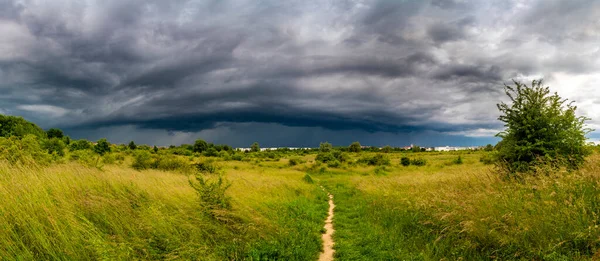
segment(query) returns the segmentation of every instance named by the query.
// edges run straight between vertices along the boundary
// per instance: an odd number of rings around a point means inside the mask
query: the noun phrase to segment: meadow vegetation
[[[356,141],[348,146],[336,147],[326,141],[314,149],[293,150],[285,148],[261,151],[259,143],[251,144],[249,151],[236,150],[227,145],[218,145],[199,140],[194,143],[164,148],[139,144],[110,144],[105,138],[97,141],[72,140],[59,129],[44,130],[21,118],[0,115],[0,245],[0,260],[316,260],[321,250],[321,234],[328,207],[328,192],[334,195],[336,205],[334,223],[335,259],[342,260],[587,260],[600,257],[600,153],[598,148],[584,143],[583,118],[574,117],[574,106],[565,107],[534,82],[532,93],[527,85],[508,90],[521,105],[515,107],[505,106],[507,130],[498,146],[489,145],[475,151],[425,152],[425,148],[414,146],[408,150],[387,146],[383,148],[365,147]],[[518,121],[519,115],[539,115],[549,121]],[[548,128],[570,126],[567,132],[550,134]],[[570,148],[554,139],[569,136]],[[530,105],[535,104],[541,111],[521,109]],[[518,157],[511,157],[513,151],[525,153]]]

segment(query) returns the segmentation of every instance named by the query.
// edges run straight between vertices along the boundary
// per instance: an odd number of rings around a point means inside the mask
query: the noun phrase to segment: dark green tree
[[[157,153],[159,150],[159,148],[155,145],[154,144],[153,149],[154,153]]]
[[[69,147],[70,151],[72,151],[83,150],[92,148],[90,142],[84,139],[82,139],[72,142],[71,143]]]
[[[46,132],[35,124],[25,120],[22,117],[8,116],[0,114],[0,137],[8,137],[12,136],[23,137],[28,134],[36,135],[39,138],[46,138]]]
[[[48,138],[58,138],[60,139],[64,137],[63,131],[57,128],[50,128],[46,133]]]
[[[93,147],[94,153],[95,151],[98,155],[102,156],[107,153],[111,151],[110,144],[105,138],[101,138],[103,139],[98,140],[96,145]]]
[[[380,150],[385,153],[389,153],[392,152],[392,147],[388,145],[384,147]]]
[[[62,157],[64,154],[65,145],[61,138],[57,138],[59,137],[55,137],[44,141],[43,146],[48,152],[50,154],[55,154]]]
[[[349,146],[348,151],[351,152],[360,152],[361,150],[361,144],[357,141],[355,142],[354,142]]]
[[[199,140],[196,140],[193,146],[193,151],[196,152],[201,153],[207,150],[209,146],[207,142],[201,139],[197,139]]]
[[[254,142],[251,146],[251,152],[259,152],[260,150],[260,146],[258,142]]]
[[[138,147],[137,146],[134,141],[130,141],[129,145],[128,143],[128,147],[130,150],[134,150]]]
[[[501,103],[497,105],[501,113],[499,120],[505,123],[506,130],[496,135],[502,139],[498,146],[498,165],[510,174],[517,172],[524,172],[532,170],[537,165],[549,165],[555,167],[565,166],[571,169],[579,168],[584,162],[586,157],[590,152],[586,147],[586,136],[591,130],[585,127],[585,122],[590,119],[583,117],[578,117],[575,113],[577,107],[563,99],[557,93],[551,94],[549,87],[544,87],[541,80],[534,80],[530,86],[513,80],[515,86],[505,85],[505,93],[510,98],[511,104]]]
[[[320,144],[319,151],[322,152],[329,152],[333,149],[332,145],[328,142],[321,142]]]

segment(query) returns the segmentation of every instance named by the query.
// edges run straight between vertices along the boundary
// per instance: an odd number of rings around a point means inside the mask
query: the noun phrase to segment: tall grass
[[[0,260],[147,260],[170,259],[201,260],[266,260],[270,257],[282,256],[289,260],[307,260],[318,255],[319,232],[325,215],[326,203],[316,186],[302,182],[303,173],[298,171],[284,175],[254,171],[230,171],[228,178],[233,182],[228,192],[232,199],[232,207],[227,220],[217,220],[202,214],[203,208],[197,194],[188,183],[188,177],[179,173],[150,170],[140,172],[124,166],[106,165],[103,170],[74,163],[53,165],[49,167],[17,167],[0,162],[0,256]],[[256,204],[245,204],[254,200]],[[313,241],[317,243],[304,244]]]
[[[600,230],[598,226],[600,211],[600,187],[598,167],[600,155],[594,155],[580,172],[557,172],[550,176],[534,177],[518,182],[501,180],[489,168],[476,161],[479,155],[463,155],[464,164],[441,168],[434,174],[413,172],[409,175],[398,171],[386,176],[354,176],[350,178],[330,177],[328,187],[336,196],[337,205],[336,226],[336,255],[339,260],[491,260],[587,260],[596,254],[600,244]]]

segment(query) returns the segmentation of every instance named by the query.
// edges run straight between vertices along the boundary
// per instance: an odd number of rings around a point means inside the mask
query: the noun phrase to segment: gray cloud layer
[[[600,1],[510,0],[492,1],[444,0],[418,1],[364,0],[278,1],[227,0],[223,1],[22,1],[0,0],[0,107],[4,113],[22,115],[46,126],[60,126],[81,134],[83,129],[102,128],[128,129],[132,132],[152,130],[174,133],[197,133],[221,128],[228,123],[255,123],[245,127],[268,132],[264,126],[275,126],[292,136],[304,128],[361,133],[355,139],[377,133],[391,141],[397,138],[405,142],[407,133],[438,133],[429,135],[487,136],[503,126],[497,121],[496,103],[502,99],[502,82],[543,76],[552,83],[572,82],[576,77],[588,77],[567,87],[587,90],[598,79],[600,27]],[[567,95],[579,101],[594,100],[581,108],[591,116],[600,92]],[[241,136],[239,143],[252,141],[251,132],[231,132],[230,138]]]

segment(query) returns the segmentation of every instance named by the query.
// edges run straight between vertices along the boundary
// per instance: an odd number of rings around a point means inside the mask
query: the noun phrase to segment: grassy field
[[[600,232],[598,217],[600,213],[599,154],[592,155],[582,170],[577,172],[555,172],[548,176],[509,181],[500,180],[491,167],[480,162],[485,153],[363,153],[349,153],[345,163],[328,165],[315,162],[315,154],[260,157],[246,154],[242,160],[233,160],[229,157],[179,157],[182,161],[207,162],[218,167],[231,186],[225,193],[231,200],[231,208],[208,212],[189,183],[194,181],[193,169],[166,171],[153,169],[138,171],[131,168],[133,156],[126,156],[120,161],[109,160],[102,168],[90,167],[74,161],[64,160],[45,166],[20,166],[0,162],[0,260],[316,260],[321,249],[321,234],[328,206],[326,194],[318,186],[323,185],[336,197],[335,238],[336,260],[590,260],[600,246]],[[401,166],[400,159],[405,156],[414,159],[425,159],[426,166]],[[371,164],[368,158],[381,154],[385,160]],[[215,179],[215,174],[202,174],[208,179]]]

